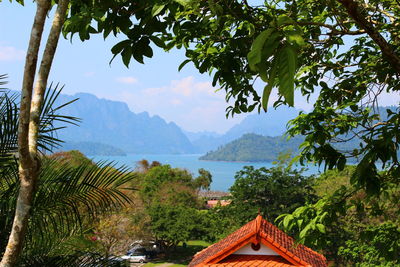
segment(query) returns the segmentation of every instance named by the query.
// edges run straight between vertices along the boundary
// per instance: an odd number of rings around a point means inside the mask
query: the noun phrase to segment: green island
[[[284,136],[271,137],[254,134],[245,134],[240,138],[218,148],[217,150],[208,152],[199,158],[201,160],[224,161],[235,161],[258,162],[270,162],[275,160],[280,153],[290,152],[297,153],[299,145],[303,142],[303,138],[299,137],[292,138],[288,140]]]

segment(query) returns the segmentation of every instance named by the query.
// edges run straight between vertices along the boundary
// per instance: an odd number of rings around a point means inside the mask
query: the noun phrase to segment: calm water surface
[[[178,154],[180,155],[172,154],[165,155],[151,154],[129,154],[126,156],[92,156],[91,158],[95,160],[108,160],[116,162],[119,165],[125,165],[133,169],[138,161],[145,159],[149,161],[158,161],[162,164],[168,164],[174,167],[187,169],[196,176],[198,175],[198,169],[203,168],[209,171],[212,175],[213,181],[211,187],[212,190],[227,191],[232,184],[233,186],[235,173],[240,170],[245,166],[253,166],[256,168],[264,167],[269,168],[274,165],[270,162],[259,162],[255,163],[251,162],[232,162],[210,161],[202,161],[198,159],[201,155],[199,154]],[[307,174],[315,174],[319,172],[318,168],[312,165],[306,173]]]

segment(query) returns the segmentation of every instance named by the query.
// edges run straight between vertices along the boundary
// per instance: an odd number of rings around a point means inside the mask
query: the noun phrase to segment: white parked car
[[[133,252],[127,253],[127,255],[122,256],[121,259],[128,261],[133,263],[134,262],[138,263],[136,262],[142,263],[147,262],[148,259],[146,255],[142,252],[138,252]]]

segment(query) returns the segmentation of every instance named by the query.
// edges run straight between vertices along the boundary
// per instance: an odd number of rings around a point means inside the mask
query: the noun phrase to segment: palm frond
[[[18,193],[19,186],[18,171],[18,163],[14,158],[14,164],[11,162],[4,164],[4,162],[0,163],[0,252],[5,247],[8,240],[8,236],[11,230],[12,223],[15,210],[15,206]]]
[[[90,220],[94,219],[97,214],[121,207],[131,201],[124,192],[124,186],[136,176],[125,167],[116,168],[113,163],[102,162],[96,165],[92,165],[88,163],[82,163],[78,167],[71,166],[67,163],[60,163],[59,161],[47,159],[43,162],[38,191],[35,197],[32,211],[34,215],[32,217],[30,225],[30,230],[36,241],[43,242],[47,239],[51,240],[52,236],[48,234],[56,232],[69,237],[73,233],[80,233],[83,219]]]
[[[65,107],[71,104],[79,99],[77,99],[64,103],[56,107],[56,101],[64,87],[57,84],[53,87],[52,83],[45,94],[43,104],[41,108],[40,125],[39,135],[38,146],[41,151],[47,151],[51,152],[55,148],[59,147],[63,141],[56,137],[56,131],[65,128],[67,124],[78,125],[80,119],[75,117],[62,115],[60,112]],[[64,126],[54,126],[58,123],[64,123]]]
[[[17,140],[18,118],[18,108],[16,102],[17,95],[9,92],[4,88],[0,87],[0,163],[5,161],[7,163],[11,158],[12,160],[12,155],[16,153],[17,149]],[[8,75],[0,75],[0,86],[4,85],[8,82],[4,79],[6,79]]]
[[[61,114],[63,108],[77,100],[77,99],[55,106],[57,98],[58,98],[63,88],[58,84],[53,88],[52,83],[46,92],[41,110],[40,121],[40,126],[38,140],[38,144],[39,150],[43,152],[47,151],[51,152],[52,150],[60,145],[63,141],[56,137],[56,131],[66,127],[69,124],[77,125],[80,119],[70,116],[66,116]],[[5,91],[0,93],[0,165],[3,160],[8,161],[12,155],[16,155],[17,149],[18,121],[19,116],[18,99],[18,94],[13,94]],[[1,79],[7,76],[0,75],[0,85],[5,83]],[[62,126],[54,126],[58,123],[65,124]]]
[[[8,75],[6,74],[0,74],[0,87],[0,92],[4,90],[6,90],[6,88],[1,87],[2,86],[8,83],[7,81],[8,77]]]
[[[63,163],[55,159],[51,160],[44,157],[42,163],[37,192],[33,202],[24,252],[20,265],[25,266],[82,266],[83,262],[87,261],[89,266],[98,266],[99,258],[88,257],[86,252],[59,249],[65,248],[64,241],[72,236],[82,234],[84,221],[93,219],[100,213],[121,207],[130,200],[124,192],[126,183],[136,176],[125,167],[116,168],[114,163],[102,162],[96,165],[83,162],[78,166],[70,166],[67,161]],[[0,254],[5,248],[8,235],[10,231],[19,189],[17,143],[19,109],[18,108],[18,95],[0,91],[0,250]],[[56,106],[56,100],[60,94],[62,87],[57,84],[53,89],[53,85],[47,90],[41,111],[38,144],[40,151],[50,151],[62,142],[56,136],[56,131],[65,127],[58,124],[77,124],[80,120],[74,117],[61,115],[62,108],[77,100],[75,100]],[[5,84],[6,75],[0,75],[0,86]]]
[[[15,102],[15,98],[11,96],[11,98],[7,93],[3,93],[0,97],[0,160],[4,160],[4,158],[9,159],[12,154],[17,152],[17,145],[18,119],[18,108]]]

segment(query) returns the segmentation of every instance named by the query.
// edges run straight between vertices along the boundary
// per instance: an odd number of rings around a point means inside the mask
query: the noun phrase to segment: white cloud
[[[134,84],[138,82],[138,79],[134,77],[129,76],[126,76],[122,77],[117,77],[116,80],[117,82],[125,84]]]
[[[157,87],[139,89],[123,90],[116,94],[104,96],[104,97],[126,102],[134,113],[146,111],[153,115],[158,115],[168,121],[173,121],[186,130],[195,131],[208,130],[222,132],[226,131],[235,124],[242,120],[244,116],[238,116],[233,119],[227,120],[225,116],[225,110],[228,104],[225,101],[224,92],[215,92],[216,88],[212,87],[211,82],[196,81],[195,77],[189,76],[178,80],[174,80],[168,85]]]
[[[25,51],[21,50],[11,46],[0,46],[0,61],[16,61],[23,60],[25,56]]]

